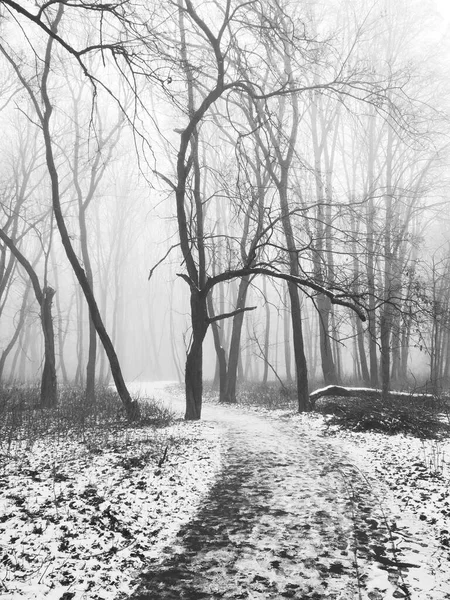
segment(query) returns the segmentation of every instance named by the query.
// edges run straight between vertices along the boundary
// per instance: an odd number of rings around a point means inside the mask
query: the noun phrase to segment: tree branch
[[[281,279],[295,284],[300,287],[306,287],[311,289],[328,297],[332,304],[338,305],[349,308],[355,312],[364,323],[367,319],[364,311],[364,307],[358,306],[354,295],[350,293],[346,296],[342,293],[336,294],[332,291],[308,279],[303,278],[285,273],[274,271],[272,269],[261,267],[245,267],[241,269],[226,271],[208,279],[205,287],[205,291],[209,291],[218,283],[237,278],[254,275],[265,275],[269,277]],[[347,301],[342,298],[347,297],[354,302]]]
[[[163,263],[172,250],[181,245],[178,243],[172,245],[161,259],[150,269],[148,277],[148,281],[150,280],[156,268],[162,263]]]
[[[245,312],[254,310],[258,307],[254,306],[251,306],[253,307],[246,307],[235,310],[228,313],[223,313],[219,315],[212,317],[208,319],[208,323],[210,324],[220,320],[224,320],[224,319],[233,317],[238,314]]]

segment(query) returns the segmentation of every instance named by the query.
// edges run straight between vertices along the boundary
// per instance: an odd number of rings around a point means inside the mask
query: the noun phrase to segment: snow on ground
[[[146,562],[160,554],[165,546],[172,543],[180,527],[192,518],[198,505],[212,484],[220,467],[220,429],[212,423],[185,423],[180,420],[173,425],[157,430],[147,427],[116,432],[102,439],[43,439],[24,447],[12,446],[0,455],[0,597],[4,600],[20,598],[57,600],[84,599],[96,600],[113,598],[120,592],[126,595],[131,592],[131,584]]]
[[[1,599],[97,600],[124,597],[132,593],[137,574],[176,545],[176,533],[193,518],[202,500],[215,483],[221,466],[224,429],[214,414],[216,406],[205,406],[205,420],[197,423],[178,422],[157,431],[145,427],[112,433],[102,440],[69,438],[36,440],[33,444],[0,449],[0,595]],[[419,555],[427,568],[411,568],[409,574],[415,593],[410,596],[416,600],[450,598],[450,441],[422,441],[405,436],[347,432],[325,427],[324,417],[317,415],[296,415],[283,410],[265,414],[284,421],[288,431],[305,431],[325,437],[346,453],[350,470],[355,466],[375,492],[381,513],[389,514],[392,546],[400,550],[402,560],[415,564]],[[141,397],[155,395],[180,412],[183,408],[182,395],[177,388],[164,386],[141,388]],[[388,589],[387,570],[375,568],[368,575],[372,589]],[[288,435],[279,445],[289,451]],[[250,416],[254,410],[232,408]],[[385,597],[372,595],[371,600]]]
[[[394,552],[401,556],[401,562],[414,564],[408,574],[411,597],[420,600],[427,598],[437,599],[450,598],[450,440],[423,440],[402,434],[390,435],[373,432],[354,432],[343,430],[335,426],[328,427],[323,415],[288,415],[293,424],[305,424],[330,438],[334,438],[339,447],[346,452],[350,464],[358,469],[370,489],[375,493],[381,514],[387,518]],[[382,579],[386,577],[386,572],[378,570],[378,576]],[[279,416],[286,418],[286,413],[279,410]],[[373,572],[371,576],[376,577],[377,573]]]

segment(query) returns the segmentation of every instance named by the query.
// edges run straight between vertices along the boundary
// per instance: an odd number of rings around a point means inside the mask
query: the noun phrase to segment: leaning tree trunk
[[[65,252],[86,299],[89,308],[90,316],[108,357],[112,374],[118,394],[121,399],[129,419],[136,419],[139,415],[139,410],[137,402],[133,401],[126,386],[118,358],[114,347],[104,325],[91,287],[84,271],[73,248],[62,211],[60,199],[59,179],[53,152],[53,147],[50,126],[50,121],[53,109],[47,90],[47,81],[49,76],[53,42],[53,38],[51,36],[48,41],[45,55],[44,68],[41,85],[41,93],[44,109],[39,115],[45,144],[47,170],[50,176],[52,205],[55,218]],[[63,13],[64,5],[60,4],[56,18],[51,27],[53,33],[56,34],[58,25]]]

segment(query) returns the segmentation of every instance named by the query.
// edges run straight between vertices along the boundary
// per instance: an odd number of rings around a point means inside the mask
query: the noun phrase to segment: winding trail
[[[220,476],[193,520],[180,530],[177,543],[161,561],[154,561],[142,575],[131,600],[214,599],[350,599],[419,598],[407,587],[409,572],[421,568],[418,564],[406,562],[396,542],[403,534],[399,529],[392,529],[390,516],[383,511],[379,499],[358,469],[352,464],[339,444],[318,434],[317,430],[294,427],[289,422],[230,407],[205,405],[203,419],[218,422],[223,430],[223,466]],[[433,599],[447,596],[428,596]]]

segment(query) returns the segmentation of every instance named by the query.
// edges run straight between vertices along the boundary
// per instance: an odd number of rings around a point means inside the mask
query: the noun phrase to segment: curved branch
[[[349,308],[355,312],[364,323],[366,320],[365,309],[357,303],[355,295],[350,293],[346,295],[342,293],[336,294],[332,291],[314,282],[314,281],[285,273],[275,271],[271,269],[262,267],[245,267],[243,268],[224,272],[208,279],[205,288],[206,293],[210,290],[217,284],[221,282],[252,275],[265,275],[272,278],[281,279],[295,284],[300,287],[306,287],[311,289],[328,297],[332,304],[338,305]],[[345,296],[353,301],[344,300]]]

